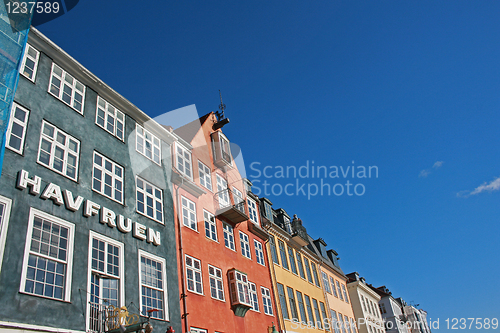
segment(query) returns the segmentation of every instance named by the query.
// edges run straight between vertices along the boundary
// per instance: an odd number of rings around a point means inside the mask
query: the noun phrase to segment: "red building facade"
[[[248,192],[246,182],[241,176],[231,153],[231,143],[220,130],[225,121],[210,113],[174,131],[178,139],[173,148],[173,171],[172,176],[176,226],[179,270],[179,284],[181,288],[181,310],[184,332],[221,333],[267,332],[277,320],[269,268],[265,247],[268,236],[261,225],[258,200],[252,193]]]

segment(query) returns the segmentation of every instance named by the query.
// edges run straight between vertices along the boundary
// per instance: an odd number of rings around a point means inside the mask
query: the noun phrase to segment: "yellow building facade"
[[[266,248],[268,252],[269,264],[279,321],[278,325],[281,332],[313,333],[330,332],[330,318],[324,292],[321,284],[320,267],[320,260],[309,244],[312,239],[308,236],[299,219],[291,220],[287,213],[282,209],[275,210],[268,210],[269,220],[267,227],[269,238]]]

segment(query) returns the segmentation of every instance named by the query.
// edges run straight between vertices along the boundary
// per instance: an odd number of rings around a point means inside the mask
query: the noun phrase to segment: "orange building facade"
[[[273,291],[268,264],[266,245],[268,235],[261,226],[258,199],[247,191],[247,186],[240,174],[232,155],[230,142],[220,130],[227,123],[222,116],[210,113],[172,132],[178,139],[172,150],[172,174],[179,270],[179,284],[181,288],[181,312],[184,332],[200,333],[267,332],[272,325],[277,322]]]

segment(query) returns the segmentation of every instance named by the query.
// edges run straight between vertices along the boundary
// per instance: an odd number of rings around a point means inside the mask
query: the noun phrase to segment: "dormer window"
[[[212,140],[214,159],[214,163],[219,167],[232,166],[232,157],[230,149],[230,145],[229,141],[222,132],[215,132],[211,134]]]

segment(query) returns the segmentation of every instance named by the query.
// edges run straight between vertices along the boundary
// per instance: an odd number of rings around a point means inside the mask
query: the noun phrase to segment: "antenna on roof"
[[[224,119],[225,118],[224,111],[226,109],[226,105],[223,102],[221,94],[221,91],[219,90],[220,101],[219,110],[221,111],[215,111],[215,113],[217,117],[218,121],[220,121]]]
[[[221,94],[221,91],[219,90],[220,99],[220,103],[219,108],[220,111],[216,111],[214,112],[217,118],[217,123],[214,124],[213,127],[214,130],[221,128],[228,123],[229,123],[229,119],[227,118],[225,118],[224,111],[226,109],[226,105],[223,102]]]

